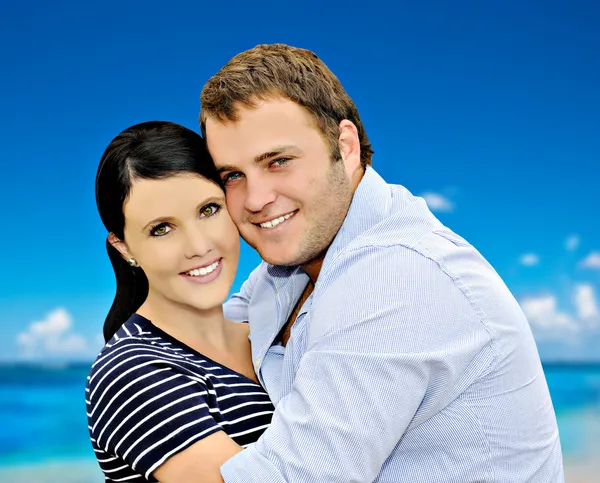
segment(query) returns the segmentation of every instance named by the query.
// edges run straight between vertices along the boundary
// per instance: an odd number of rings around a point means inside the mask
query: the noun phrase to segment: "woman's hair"
[[[222,186],[221,180],[207,149],[204,140],[199,134],[172,122],[152,121],[138,124],[128,128],[115,137],[106,149],[101,159],[96,176],[95,190],[97,207],[102,221],[107,231],[115,234],[120,240],[124,240],[125,221],[123,208],[135,180],[142,179],[157,180],[184,173],[195,173]],[[105,321],[103,332],[106,341],[110,340],[120,327],[144,302],[148,294],[148,281],[142,269],[138,267],[132,267],[110,243],[107,238],[106,248],[116,276],[116,295]]]

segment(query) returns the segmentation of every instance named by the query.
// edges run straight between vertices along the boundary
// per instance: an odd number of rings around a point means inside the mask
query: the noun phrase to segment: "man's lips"
[[[288,220],[294,216],[299,210],[295,210],[290,212],[272,217],[267,218],[260,221],[252,221],[253,224],[262,228],[268,229],[272,229]]]

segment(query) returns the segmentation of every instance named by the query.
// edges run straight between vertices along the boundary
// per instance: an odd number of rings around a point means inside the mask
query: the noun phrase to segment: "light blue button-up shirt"
[[[286,346],[272,345],[309,279],[300,269],[261,264],[226,305],[226,316],[236,321],[249,320],[255,371],[277,407],[271,425],[257,442],[228,461],[220,468],[226,483],[447,482],[555,483],[564,481],[561,452],[556,419],[535,343],[523,311],[495,271],[472,246],[440,223],[427,208],[425,202],[402,187],[387,184],[372,168],[368,168],[355,194],[349,213],[328,251],[313,292],[300,311]]]

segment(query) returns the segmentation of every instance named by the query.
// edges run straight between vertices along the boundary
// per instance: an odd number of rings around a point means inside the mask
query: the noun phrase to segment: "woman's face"
[[[171,303],[203,310],[211,309],[223,303],[229,292],[236,273],[239,256],[239,234],[227,211],[224,194],[220,187],[198,175],[184,174],[157,180],[140,179],[135,181],[124,206],[125,226],[124,235],[127,252],[134,257],[147,276],[149,284],[148,302]]]

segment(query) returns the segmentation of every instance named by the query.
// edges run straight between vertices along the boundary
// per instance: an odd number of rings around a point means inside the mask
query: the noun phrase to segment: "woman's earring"
[[[139,266],[136,260],[132,257],[131,257],[126,261],[128,262],[130,266],[134,267],[138,267]]]

